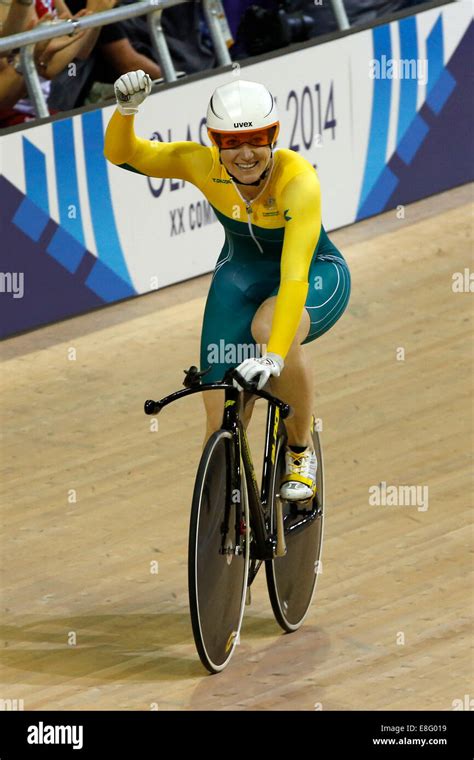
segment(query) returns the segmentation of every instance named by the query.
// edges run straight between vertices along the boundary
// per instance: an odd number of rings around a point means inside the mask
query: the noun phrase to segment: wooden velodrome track
[[[406,207],[404,220],[394,211],[331,234],[351,265],[353,289],[349,310],[332,331],[308,347],[317,375],[317,415],[323,419],[327,498],[327,515],[322,575],[306,625],[293,635],[284,635],[272,617],[263,569],[255,584],[252,605],[246,608],[240,644],[227,671],[210,678],[201,667],[193,644],[187,597],[187,532],[193,480],[201,449],[204,413],[196,396],[172,406],[161,415],[156,433],[141,409],[145,398],[162,396],[180,387],[183,369],[198,360],[200,323],[209,276],[5,341],[2,347],[1,419],[3,430],[1,473],[3,495],[1,659],[3,699],[23,699],[24,709],[309,710],[452,709],[453,701],[472,693],[472,665],[469,651],[472,604],[469,549],[472,500],[472,294],[452,292],[452,274],[472,265],[470,187],[462,187]],[[369,488],[383,481],[387,484],[429,486],[429,507],[369,505]],[[251,428],[251,441],[261,441],[265,406],[259,403]],[[406,349],[404,362],[396,359],[399,347]],[[71,347],[76,351],[76,361],[67,358]]]

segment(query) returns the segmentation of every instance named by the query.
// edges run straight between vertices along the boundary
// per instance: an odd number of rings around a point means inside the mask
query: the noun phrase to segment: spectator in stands
[[[124,22],[118,22],[101,28],[97,47],[96,66],[95,75],[100,81],[113,83],[118,77],[128,71],[141,69],[150,75],[152,80],[159,79],[161,75],[161,69],[153,58],[137,50],[129,39],[123,26]],[[68,5],[73,12],[77,12],[84,7],[85,0],[68,0]]]
[[[222,0],[222,3],[232,36],[235,42],[238,40],[239,32],[239,27],[243,17],[248,8],[252,6],[268,10],[277,11],[280,4],[279,0],[260,0],[258,3],[253,0]]]
[[[207,25],[205,21],[200,1],[194,1],[167,8],[162,13],[161,22],[175,70],[189,74],[213,68],[216,64],[216,59]],[[147,20],[145,16],[140,16],[123,22],[124,30],[135,46],[139,50],[145,51],[153,57],[155,53],[148,30]],[[121,5],[131,4],[136,0],[122,0]]]
[[[233,32],[235,25],[235,21],[240,9],[241,15],[237,35],[237,43],[232,53],[234,59],[264,53],[284,47],[289,44],[309,39],[338,30],[336,19],[330,0],[263,0],[257,3],[250,3],[246,0],[222,0]],[[424,0],[342,0],[351,26],[361,25],[419,3]]]
[[[406,9],[424,2],[428,2],[428,0],[343,0],[349,23],[351,27],[356,27],[361,25],[368,24],[377,19],[397,13],[398,11]],[[321,23],[326,24],[331,27],[327,31],[337,31],[338,28],[331,4],[325,0],[325,4],[321,6],[315,6],[315,18]]]
[[[23,0],[3,0],[0,9],[0,22],[2,22],[2,35],[26,31],[46,21],[61,20],[79,17],[114,6],[116,0],[87,0],[87,6],[73,16],[63,0]],[[40,73],[40,83],[46,98],[49,93],[51,80],[66,68],[68,64],[77,56],[87,57],[92,50],[100,32],[92,29],[79,32],[72,37],[67,36],[56,38],[48,42],[37,44],[35,51],[35,62]],[[18,51],[14,51],[8,59],[0,58],[0,127],[21,123],[35,117],[33,106],[28,98],[22,98],[27,92]],[[16,6],[21,5],[26,7],[27,12]]]
[[[0,37],[4,37],[20,33],[26,29],[32,4],[31,0],[13,0],[10,6],[7,0],[1,0],[1,5],[6,7],[0,9]]]
[[[147,16],[143,15],[112,24],[103,28],[96,48],[94,58],[84,62],[74,84],[76,91],[64,85],[68,77],[64,72],[53,84],[50,100],[50,105],[61,110],[68,110],[82,105],[87,97],[88,102],[103,101],[109,94],[114,99],[113,84],[117,77],[131,70],[143,69],[154,80],[161,78],[161,71],[149,33]],[[162,13],[161,22],[175,69],[188,74],[215,67],[216,59],[202,13],[201,2],[194,1],[165,9]],[[68,0],[70,9],[77,11],[83,4],[84,0]],[[137,0],[121,0],[120,5],[132,4]]]
[[[72,83],[68,78],[67,71],[62,72],[55,80],[52,85],[49,105],[51,109],[65,111],[80,107],[89,97],[89,102],[104,99],[109,91],[113,97],[113,83],[117,77],[130,70],[143,69],[153,80],[161,78],[161,68],[148,52],[136,48],[126,32],[122,21],[99,28],[96,46],[92,54],[86,59],[75,59],[76,75]],[[86,0],[67,0],[69,9],[77,13],[85,7]],[[94,90],[91,94],[91,89],[94,84]]]
[[[0,7],[0,37],[4,37],[19,33],[30,28],[29,19],[33,2],[29,0],[13,0],[10,6],[3,0]],[[13,106],[22,95],[26,92],[23,77],[18,75],[14,67],[9,65],[9,60],[6,54],[0,54],[0,109]],[[45,52],[46,45],[42,43],[36,46],[35,55],[35,62],[37,67]]]

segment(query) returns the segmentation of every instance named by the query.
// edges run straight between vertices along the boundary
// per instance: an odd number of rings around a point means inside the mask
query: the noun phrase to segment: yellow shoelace
[[[298,453],[288,449],[289,452],[293,460],[290,464],[291,471],[297,474],[302,474],[302,470],[305,465],[304,460],[310,456],[310,452],[309,454],[307,448],[305,452]]]

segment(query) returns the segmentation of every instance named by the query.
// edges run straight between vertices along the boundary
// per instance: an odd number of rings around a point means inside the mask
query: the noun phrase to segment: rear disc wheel
[[[317,482],[315,498],[308,502],[290,502],[281,500],[284,524],[284,531],[287,553],[283,556],[266,561],[266,577],[272,607],[276,620],[285,631],[290,632],[297,630],[305,619],[313,598],[318,575],[321,571],[321,560],[324,520],[324,475],[322,451],[318,432],[313,430],[312,436],[318,465],[317,470]],[[280,484],[285,471],[285,450],[286,436],[283,430],[278,439],[275,464],[269,502],[272,506],[271,521],[271,529],[274,533],[276,523],[275,512]]]

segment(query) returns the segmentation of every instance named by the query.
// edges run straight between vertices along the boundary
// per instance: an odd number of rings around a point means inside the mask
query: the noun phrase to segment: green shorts
[[[261,356],[251,333],[251,326],[254,315],[264,301],[278,293],[280,278],[280,261],[275,259],[241,256],[226,242],[216,265],[205,309],[201,340],[201,370],[211,368],[203,382],[215,382],[221,380],[228,369],[237,366],[247,358]],[[348,304],[351,288],[351,281],[349,269],[344,257],[331,243],[323,251],[317,250],[309,269],[309,288],[305,306],[310,319],[310,331],[303,343],[313,341],[329,330],[341,316]]]

